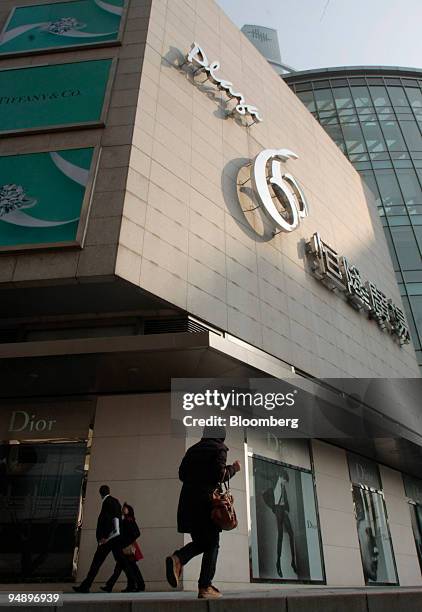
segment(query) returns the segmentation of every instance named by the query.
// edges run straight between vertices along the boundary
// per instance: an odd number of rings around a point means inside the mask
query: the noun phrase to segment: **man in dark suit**
[[[74,586],[73,591],[80,593],[88,593],[95,578],[101,566],[111,551],[116,561],[121,564],[127,576],[129,583],[132,583],[130,567],[125,556],[122,551],[122,547],[120,535],[121,507],[120,502],[115,498],[110,495],[110,488],[106,485],[102,485],[99,490],[100,495],[102,499],[102,507],[97,521],[96,536],[98,546],[94,555],[90,568],[86,577],[79,586]]]

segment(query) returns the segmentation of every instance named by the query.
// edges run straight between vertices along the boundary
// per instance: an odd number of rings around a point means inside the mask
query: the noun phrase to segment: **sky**
[[[239,28],[246,23],[260,25],[277,29],[281,52],[282,61],[298,70],[335,66],[370,65],[381,65],[422,68],[422,0],[215,0]]]

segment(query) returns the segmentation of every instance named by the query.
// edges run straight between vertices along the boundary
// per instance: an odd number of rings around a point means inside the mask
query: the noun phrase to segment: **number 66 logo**
[[[298,157],[295,153],[287,149],[266,149],[257,155],[252,165],[252,184],[255,195],[267,216],[281,231],[290,232],[294,230],[299,226],[300,220],[308,216],[308,206],[303,192],[294,177],[287,173],[283,173],[282,164],[290,158],[297,159]],[[276,206],[275,201],[280,205]]]

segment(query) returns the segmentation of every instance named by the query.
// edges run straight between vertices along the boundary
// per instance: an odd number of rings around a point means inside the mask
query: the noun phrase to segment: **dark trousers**
[[[180,549],[175,552],[183,566],[187,563],[194,557],[202,553],[203,555],[200,574],[198,584],[198,588],[205,588],[211,585],[213,579],[215,574],[219,547],[219,541],[220,533],[218,529],[211,525],[210,528],[199,531],[191,532],[192,541]]]
[[[137,562],[133,560],[128,560],[128,563],[131,569],[134,580],[134,584],[130,584],[129,579],[126,587],[128,590],[133,589],[144,591],[145,589],[145,583]],[[123,569],[122,565],[118,561],[115,566],[114,571],[112,575],[107,581],[105,586],[111,591],[120,576]]]
[[[80,586],[85,589],[90,589],[93,582],[100,568],[111,551],[117,563],[120,563],[128,579],[128,583],[132,586],[134,582],[134,578],[131,570],[123,553],[120,539],[118,536],[103,544],[98,546],[94,555],[90,568],[86,577],[83,581]]]

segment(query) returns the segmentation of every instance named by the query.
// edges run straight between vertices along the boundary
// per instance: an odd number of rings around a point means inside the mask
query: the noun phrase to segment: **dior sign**
[[[9,426],[8,433],[23,432],[32,433],[41,432],[52,431],[56,420],[49,417],[44,417],[40,418],[35,415],[23,410],[12,411]]]
[[[238,102],[234,109],[230,114],[236,113],[242,117],[248,115],[252,117],[254,123],[261,122],[262,118],[259,113],[258,109],[254,106],[246,103],[244,95],[234,89],[232,83],[216,76],[216,72],[220,69],[220,63],[217,61],[210,62],[203,50],[195,41],[186,57],[186,62],[197,67],[199,71],[205,72],[207,80],[216,85],[219,90],[225,92],[229,98],[234,99]]]

